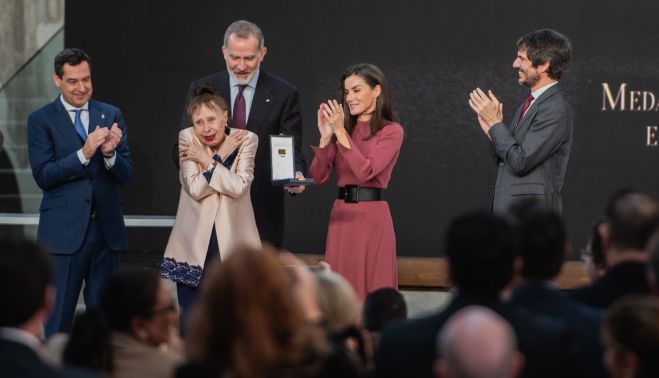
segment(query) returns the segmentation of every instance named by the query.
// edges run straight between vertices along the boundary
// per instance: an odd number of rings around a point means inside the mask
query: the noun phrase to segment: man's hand
[[[479,88],[477,88],[470,93],[469,104],[472,109],[478,116],[479,123],[484,133],[489,136],[489,129],[495,124],[503,121],[503,105],[489,89],[487,95]]]
[[[104,155],[108,155],[115,151],[116,148],[121,140],[123,134],[117,123],[113,123],[112,127],[108,130],[110,131],[105,139],[105,142],[101,146],[101,150]]]
[[[106,142],[106,140],[110,133],[110,130],[107,128],[102,128],[98,125],[93,132],[89,133],[85,142],[83,146],[82,150],[84,157],[88,160],[92,157],[98,148]]]
[[[283,187],[290,193],[293,194],[299,194],[303,192],[307,186],[303,185],[287,185]],[[302,180],[306,177],[300,172],[298,170],[295,174],[295,178],[301,180]]]

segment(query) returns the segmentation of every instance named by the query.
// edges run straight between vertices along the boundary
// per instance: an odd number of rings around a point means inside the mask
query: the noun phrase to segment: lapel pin
[[[103,112],[101,115],[101,119],[105,119],[105,116]]]
[[[270,102],[270,99],[268,98],[267,97],[266,102]]]

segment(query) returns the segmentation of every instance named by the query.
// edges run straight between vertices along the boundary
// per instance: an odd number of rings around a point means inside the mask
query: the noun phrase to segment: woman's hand
[[[344,115],[342,106],[335,100],[330,100],[326,103],[320,105],[327,120],[334,134],[346,133],[344,126]]]
[[[240,147],[246,138],[248,134],[247,130],[242,130],[232,129],[230,135],[226,136],[219,149],[217,153],[224,162],[236,149]]]
[[[337,139],[338,142],[346,148],[350,149],[350,138],[344,126],[344,116],[343,107],[335,100],[330,100],[326,103],[321,104],[322,112]]]
[[[317,114],[317,124],[320,134],[320,138],[319,147],[323,148],[328,145],[331,141],[332,136],[333,132],[332,128],[329,123],[329,119],[325,115],[323,108],[324,104],[321,103],[318,109]]]
[[[214,161],[208,153],[200,144],[192,142],[182,141],[179,144],[179,158],[183,161],[193,161],[205,167],[209,165]]]

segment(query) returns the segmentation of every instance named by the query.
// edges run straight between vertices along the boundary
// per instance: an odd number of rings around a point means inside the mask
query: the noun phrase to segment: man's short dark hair
[[[622,249],[645,250],[650,239],[659,226],[659,200],[652,194],[644,190],[631,188],[626,188],[618,191],[611,198],[607,206],[606,215],[606,224],[609,230],[610,243],[615,246]]]
[[[514,261],[516,255],[515,240],[515,230],[504,218],[484,211],[477,211],[460,216],[453,220],[449,226],[445,242],[445,254],[448,258],[450,265],[450,278],[462,293],[496,295],[512,280]]]
[[[517,44],[518,48],[525,51],[529,60],[531,61],[534,68],[549,61],[549,68],[547,71],[549,77],[556,80],[560,79],[564,70],[571,59],[572,55],[572,49],[570,40],[562,34],[552,29],[540,29],[524,35],[518,39]]]
[[[52,264],[50,256],[36,243],[32,241],[19,239],[2,239],[0,243],[0,303],[4,304],[0,314],[0,327],[19,327],[27,322],[44,306],[45,294],[47,287],[52,281]]]
[[[403,296],[398,290],[391,288],[380,288],[367,294],[363,304],[363,323],[366,330],[373,332],[380,332],[386,323],[393,320],[405,320],[407,317],[407,307]]]
[[[152,271],[120,271],[114,273],[107,281],[101,291],[99,301],[100,307],[111,330],[131,333],[131,322],[134,317],[150,318],[153,314],[160,281],[158,274]]]
[[[89,56],[82,50],[77,48],[66,48],[57,54],[54,60],[54,70],[57,76],[61,79],[64,73],[63,67],[66,63],[72,66],[76,66],[84,61],[88,63],[91,72],[91,60]]]
[[[518,228],[519,241],[518,250],[523,262],[523,266],[521,274],[523,278],[534,280],[550,280],[558,275],[565,259],[565,247],[567,240],[564,225],[559,215],[543,204],[535,201],[524,201],[514,205],[514,212],[512,213]]]

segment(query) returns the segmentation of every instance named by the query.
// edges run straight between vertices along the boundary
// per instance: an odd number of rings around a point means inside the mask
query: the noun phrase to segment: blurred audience
[[[629,294],[648,294],[649,290],[646,277],[646,265],[648,261],[647,245],[649,240],[659,225],[659,202],[653,194],[638,189],[624,189],[614,194],[610,200],[606,212],[606,219],[599,229],[606,261],[607,269],[603,276],[589,286],[572,291],[571,295],[579,301],[588,305],[599,308],[608,308],[616,299]]]
[[[3,239],[0,243],[0,302],[4,306],[0,313],[0,374],[3,378],[62,377],[85,377],[93,375],[71,369],[57,369],[42,359],[43,352],[41,342],[39,338],[42,334],[43,325],[54,305],[55,297],[55,288],[53,284],[53,270],[51,258],[41,247],[32,241]]]
[[[178,315],[172,292],[168,286],[166,280],[160,278],[156,272],[143,271],[117,272],[110,277],[101,292],[100,299],[100,312],[88,308],[85,314],[77,318],[63,356],[63,364],[89,367],[113,377],[129,378],[158,377],[172,377],[175,368],[182,360],[181,344],[178,338]]]
[[[362,315],[363,330],[366,341],[366,345],[370,345],[372,353],[377,351],[382,331],[385,325],[390,322],[407,320],[407,308],[404,297],[398,290],[391,288],[380,288],[367,294],[363,304]]]
[[[552,377],[565,376],[570,364],[565,345],[570,345],[569,334],[564,322],[546,316],[536,315],[512,305],[504,304],[500,299],[502,291],[511,283],[516,252],[515,243],[515,230],[503,219],[488,212],[473,212],[456,218],[449,226],[445,243],[445,251],[450,282],[454,285],[455,295],[446,307],[438,314],[400,324],[392,324],[384,329],[379,349],[376,355],[376,369],[378,377],[432,377],[435,357],[435,337],[450,316],[466,306],[478,305],[490,308],[510,322],[517,333],[521,351],[525,354],[526,364],[523,375],[527,377]]]
[[[437,338],[438,357],[435,366],[435,371],[438,378],[511,378],[520,376],[524,360],[523,356],[517,349],[517,343],[514,331],[507,321],[490,309],[479,306],[468,306],[452,315],[440,332]]]
[[[606,262],[602,246],[602,242],[599,230],[605,222],[602,220],[598,220],[593,225],[591,229],[591,233],[584,249],[580,251],[580,257],[585,266],[587,275],[591,283],[599,279],[606,272]]]
[[[246,378],[267,377],[347,377],[360,376],[359,369],[339,355],[335,354],[322,329],[310,321],[295,295],[291,295],[295,282],[292,275],[281,264],[274,253],[245,249],[233,254],[220,264],[212,263],[206,282],[202,283],[198,307],[192,314],[189,337],[186,341],[189,362],[177,371],[176,377],[215,377],[226,376]]]
[[[605,377],[606,373],[602,361],[603,349],[600,339],[600,330],[603,316],[603,312],[581,304],[560,291],[556,282],[564,262],[571,250],[562,220],[559,215],[535,200],[526,200],[515,204],[513,214],[519,230],[519,255],[521,259],[521,280],[513,290],[510,302],[534,312],[558,318],[564,321],[571,331],[573,344],[564,348],[571,348],[571,352],[575,357],[576,371],[579,377]]]
[[[659,377],[659,298],[646,296],[629,296],[616,301],[608,311],[604,320],[603,333],[603,338],[606,350],[606,362],[611,378],[650,378]]]
[[[659,296],[659,229],[657,231],[649,244],[648,250],[650,255],[649,259],[649,263],[647,271],[647,278],[650,291],[654,296]]]

